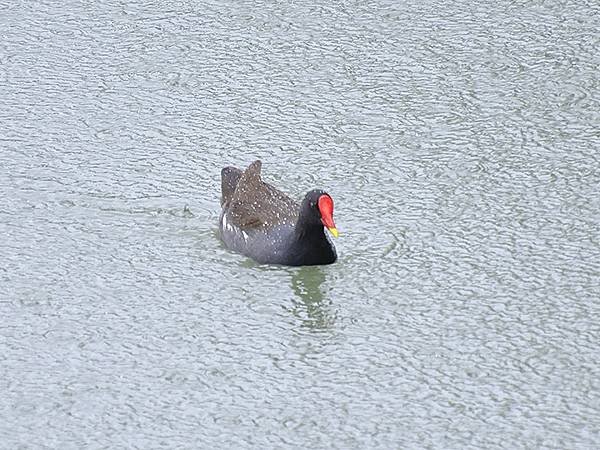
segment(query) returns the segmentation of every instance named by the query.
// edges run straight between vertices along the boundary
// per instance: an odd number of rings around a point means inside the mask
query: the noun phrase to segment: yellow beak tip
[[[338,232],[337,228],[328,228],[328,229],[333,236],[333,237],[337,238],[339,236],[339,232]]]

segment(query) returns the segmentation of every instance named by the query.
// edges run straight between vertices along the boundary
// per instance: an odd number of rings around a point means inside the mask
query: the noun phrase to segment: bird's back
[[[258,228],[267,229],[285,225],[294,226],[298,218],[299,206],[293,199],[269,184],[262,181],[260,176],[261,162],[256,160],[243,172],[235,168],[225,168],[222,172],[222,204],[226,210],[230,224],[246,231]]]

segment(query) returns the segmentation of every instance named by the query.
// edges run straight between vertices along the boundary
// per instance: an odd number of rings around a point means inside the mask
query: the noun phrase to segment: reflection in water
[[[294,315],[302,319],[302,325],[315,330],[327,329],[333,326],[335,318],[333,314],[328,309],[321,290],[321,286],[325,280],[325,276],[320,266],[304,266],[294,271],[291,280],[293,290],[300,302],[296,301],[293,310]]]

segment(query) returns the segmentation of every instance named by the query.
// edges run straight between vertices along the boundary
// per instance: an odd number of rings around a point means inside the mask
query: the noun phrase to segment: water
[[[596,448],[600,439],[600,199],[600,63],[597,2],[395,2],[381,0],[365,2],[5,2],[0,5],[0,353],[0,446],[4,448]],[[225,165],[243,166],[262,158],[265,179],[298,198],[314,186],[327,189],[336,201],[339,263],[325,267],[287,268],[260,266],[226,250],[215,237],[219,210],[219,171]]]

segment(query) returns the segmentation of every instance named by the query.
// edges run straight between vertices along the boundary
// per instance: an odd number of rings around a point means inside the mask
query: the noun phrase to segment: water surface
[[[395,2],[379,0],[364,2],[48,2],[13,2],[0,4],[0,348],[0,440],[2,448],[595,448],[600,440],[600,197],[600,63],[597,2]],[[224,249],[216,237],[221,166],[246,164],[261,158],[265,179],[297,198],[316,186],[328,190],[336,202],[339,263],[324,267],[287,268],[260,266]]]

